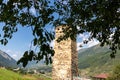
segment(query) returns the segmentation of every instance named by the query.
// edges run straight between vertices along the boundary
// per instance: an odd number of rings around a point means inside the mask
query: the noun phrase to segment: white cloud
[[[54,47],[55,43],[54,45],[55,41],[54,39],[50,44],[50,46],[54,48]]]
[[[77,42],[77,50],[84,48],[79,46],[83,45],[83,43],[81,42]]]
[[[17,54],[14,54],[12,55],[14,59],[15,58],[17,57]]]
[[[113,33],[109,36],[111,37],[108,39],[112,41],[113,39],[113,37],[115,33]]]
[[[87,45],[86,43],[87,47],[91,47],[95,45],[99,44],[99,41],[95,39],[94,39],[90,41],[89,41]]]
[[[36,11],[34,6],[32,6],[29,10],[32,15],[35,16],[36,16]]]
[[[77,50],[85,48],[88,48],[93,46],[99,44],[99,41],[98,41],[94,39],[91,41],[90,41],[86,44],[85,44],[82,42],[77,42]],[[83,47],[80,47],[81,46]]]
[[[23,53],[24,52],[10,50],[8,49],[3,49],[4,53],[5,52],[13,58],[13,59],[18,60],[22,57]]]
[[[87,40],[89,38],[90,34],[90,33],[87,32],[82,34],[77,35],[77,41],[79,42],[80,41]]]
[[[99,44],[99,41],[95,39],[94,39],[90,41],[86,44],[83,43],[83,41],[88,39],[90,35],[90,33],[87,33],[83,34],[79,34],[77,37],[77,50],[84,48],[92,47],[93,46]],[[81,46],[83,47],[80,47]]]

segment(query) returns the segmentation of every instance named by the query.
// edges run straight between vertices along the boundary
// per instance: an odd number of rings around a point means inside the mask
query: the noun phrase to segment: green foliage
[[[4,45],[8,44],[8,39],[11,39],[13,33],[17,32],[18,28],[17,29],[18,25],[22,25],[24,27],[31,27],[33,34],[34,38],[32,44],[38,48],[38,52],[36,56],[24,56],[20,59],[18,63],[23,62],[23,65],[26,66],[27,62],[32,60],[31,59],[31,58],[38,61],[44,58],[45,58],[46,62],[46,64],[48,64],[52,62],[51,58],[54,54],[54,50],[51,48],[50,43],[54,38],[54,32],[48,32],[45,28],[46,25],[50,25],[54,26],[63,25],[63,24],[69,26],[69,27],[65,29],[64,33],[65,35],[61,37],[60,36],[60,41],[68,38],[69,36],[71,39],[75,39],[74,35],[79,34],[81,34],[85,32],[91,32],[90,37],[86,40],[87,42],[92,39],[94,38],[98,39],[101,43],[101,46],[104,46],[104,44],[110,45],[110,49],[114,52],[111,55],[113,58],[116,52],[116,49],[120,49],[120,20],[119,22],[120,14],[119,16],[120,12],[119,5],[120,7],[120,1],[118,0],[101,0],[103,1],[95,0],[39,0],[24,0],[26,1],[20,0],[10,0],[6,1],[2,0],[0,2],[0,22],[4,23],[3,28],[3,33],[5,33],[1,36],[0,43]],[[35,13],[31,12],[31,9],[34,9]],[[31,55],[30,52],[32,50],[28,51],[29,55]],[[60,17],[57,17],[53,14],[56,14]],[[76,29],[78,25],[79,29]],[[112,39],[110,39],[110,36],[112,36]],[[35,55],[35,51],[33,51],[34,53]]]
[[[116,66],[115,67],[112,73],[108,79],[109,80],[119,80],[120,78],[120,64],[119,64]]]

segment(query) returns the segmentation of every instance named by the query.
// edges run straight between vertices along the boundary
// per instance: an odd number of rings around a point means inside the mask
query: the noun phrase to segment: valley
[[[50,80],[52,79],[48,78],[45,76],[41,74],[38,75],[34,74],[24,74],[16,72],[14,72],[11,70],[6,69],[4,68],[0,68],[0,80]]]
[[[111,51],[108,46],[100,47],[99,45],[95,45],[95,46],[89,48],[81,49],[78,51],[78,61],[79,73],[80,77],[85,77],[90,78],[90,77],[95,75],[97,74],[106,73],[108,74],[112,72],[114,67],[119,64],[120,64],[120,58],[119,60],[120,54],[120,50],[117,51],[115,59],[114,57],[112,60],[110,56],[111,52]],[[3,54],[1,55],[0,56],[0,65],[3,66],[5,66],[7,69],[0,68],[0,80],[11,80],[9,79],[13,80],[53,80],[51,79],[52,73],[51,74],[52,69],[52,65],[45,65],[43,61],[42,62],[38,62],[37,65],[35,61],[30,62],[25,68],[21,68],[19,71],[15,72],[13,72],[13,69],[18,67],[20,66],[16,65],[16,61],[10,57],[7,53],[0,51],[0,54]],[[12,64],[10,66],[8,63],[8,62]],[[2,63],[3,61],[4,63],[4,64]],[[6,77],[4,76],[9,76],[7,77]],[[12,72],[11,70],[12,67]],[[10,67],[10,71],[9,69]],[[9,78],[7,79],[5,78]]]
[[[119,59],[120,55],[120,51],[119,49],[115,55],[115,58],[111,58],[110,55],[112,53],[108,46],[100,47],[100,45],[96,45],[94,46],[86,49],[82,49],[78,51],[78,59],[79,57],[78,66],[80,71],[80,75],[83,76],[92,76],[96,74],[105,73],[110,73],[112,72],[114,67],[119,64],[120,64],[120,57]]]

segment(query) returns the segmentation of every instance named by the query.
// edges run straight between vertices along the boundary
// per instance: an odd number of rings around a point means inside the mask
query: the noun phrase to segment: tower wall
[[[55,44],[54,48],[55,52],[53,59],[53,65],[52,76],[53,80],[72,80],[74,75],[75,77],[77,74],[78,58],[77,60],[78,56],[77,58],[76,43],[75,39],[74,41],[69,38],[66,40],[64,40],[58,43],[56,40],[57,40],[57,38],[61,36],[62,34],[63,36],[63,31],[62,33],[63,28],[68,27],[66,26],[60,26],[56,28],[56,35]]]

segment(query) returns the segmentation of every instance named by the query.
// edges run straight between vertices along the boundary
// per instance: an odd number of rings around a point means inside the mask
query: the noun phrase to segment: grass
[[[0,80],[53,80],[42,75],[29,75],[31,74],[24,75],[14,72],[13,71],[2,68],[0,68]]]
[[[52,80],[52,79],[44,75],[40,74],[41,75],[33,75],[40,80]]]
[[[19,74],[6,69],[2,68],[0,70],[0,80],[32,80],[32,79],[26,78]],[[33,79],[33,80],[34,80],[35,79]]]

